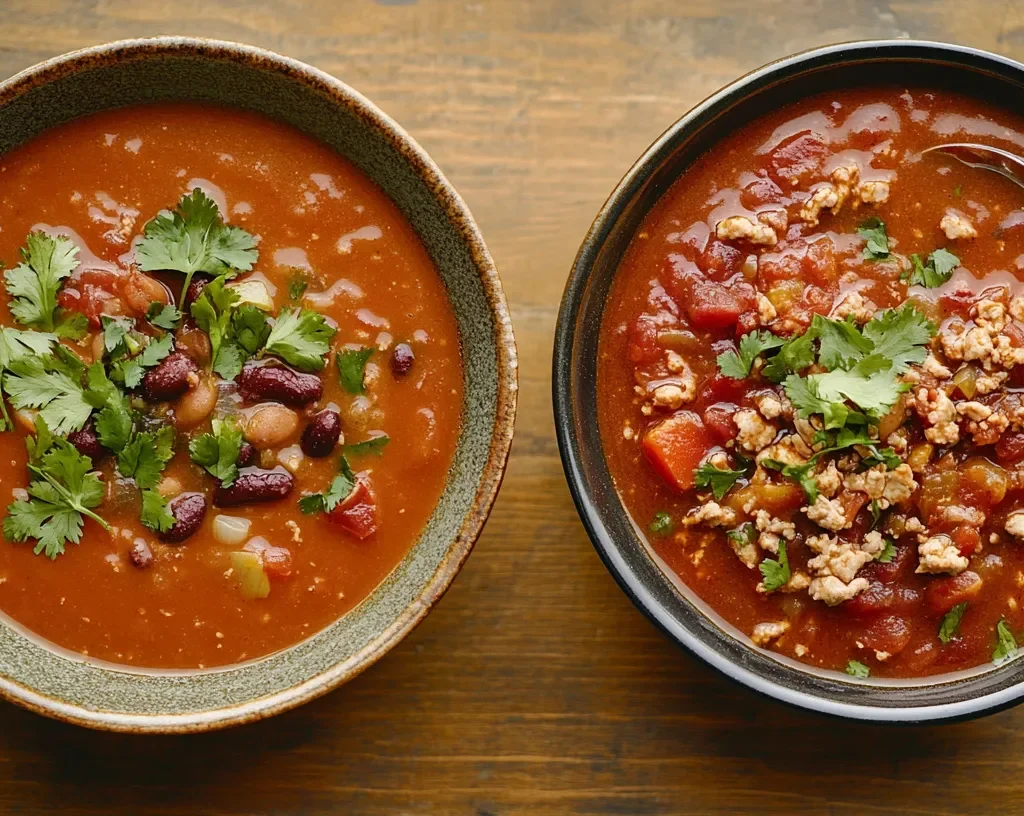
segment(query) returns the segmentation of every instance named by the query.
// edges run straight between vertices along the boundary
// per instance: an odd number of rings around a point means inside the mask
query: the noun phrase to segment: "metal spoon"
[[[922,154],[937,151],[956,159],[969,167],[988,170],[999,174],[1016,184],[1024,189],[1024,158],[1004,150],[984,145],[971,143],[949,143],[925,149]]]

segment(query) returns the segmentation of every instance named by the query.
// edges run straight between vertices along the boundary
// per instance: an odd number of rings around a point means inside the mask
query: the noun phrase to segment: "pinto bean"
[[[257,409],[249,418],[246,424],[244,434],[246,440],[256,447],[263,449],[276,447],[294,435],[298,428],[299,422],[297,414],[289,408],[274,404],[268,404]]]
[[[185,393],[190,387],[190,375],[196,375],[200,368],[191,358],[180,352],[173,352],[145,375],[142,382],[143,396],[148,400],[154,402],[169,401],[175,399]]]
[[[70,443],[77,449],[79,453],[89,457],[95,463],[104,456],[105,451],[100,442],[97,435],[92,422],[90,421],[80,430],[69,433],[67,438]]]
[[[321,398],[323,387],[320,379],[317,375],[301,373],[285,366],[260,365],[251,363],[244,366],[237,380],[242,398],[251,401],[275,401],[290,405],[300,406],[307,405]]]
[[[401,343],[396,345],[393,351],[390,362],[392,373],[396,376],[400,377],[406,375],[411,369],[415,359],[415,356],[410,345],[405,343]]]
[[[205,366],[211,359],[212,348],[208,335],[190,322],[186,322],[177,331],[175,337],[175,345],[176,349],[186,354],[201,366]]]
[[[289,495],[294,485],[294,479],[288,471],[281,467],[270,470],[249,467],[242,470],[233,485],[229,488],[219,487],[213,493],[213,503],[217,506],[222,507],[270,501],[281,499]]]
[[[175,406],[174,420],[176,425],[181,428],[190,428],[196,426],[210,415],[216,406],[218,395],[216,384],[211,377],[203,376],[196,385],[185,393],[178,401]]]
[[[122,298],[124,303],[131,312],[140,315],[145,315],[153,302],[164,304],[170,303],[170,296],[165,286],[157,280],[141,273],[132,271],[126,278],[122,286]]]
[[[321,458],[330,455],[341,438],[341,416],[336,410],[326,409],[316,414],[304,430],[301,440],[301,447],[304,454],[311,457]]]
[[[168,508],[175,519],[175,524],[167,531],[160,534],[162,539],[169,543],[180,543],[187,539],[198,530],[205,516],[207,508],[207,501],[203,493],[182,493],[168,504]]]

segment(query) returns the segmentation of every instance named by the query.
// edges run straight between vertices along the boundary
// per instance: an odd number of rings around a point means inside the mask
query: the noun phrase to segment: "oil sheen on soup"
[[[599,363],[599,420],[610,469],[625,505],[663,562],[716,611],[760,647],[812,665],[861,677],[929,675],[1003,662],[1015,655],[1024,626],[1024,285],[1024,191],[997,174],[969,168],[946,154],[921,152],[942,142],[979,142],[1020,152],[1024,147],[1024,120],[981,101],[927,89],[869,88],[843,90],[802,100],[746,125],[706,153],[667,192],[641,225],[622,263],[604,314]]]
[[[462,367],[456,322],[442,282],[425,249],[390,199],[336,152],[287,126],[236,109],[164,104],[120,109],[67,123],[0,157],[0,256],[6,267],[1,354],[6,403],[0,447],[5,540],[0,547],[0,610],[18,625],[65,649],[99,660],[141,667],[206,668],[257,658],[302,641],[356,606],[387,576],[418,538],[444,489],[461,425]]]

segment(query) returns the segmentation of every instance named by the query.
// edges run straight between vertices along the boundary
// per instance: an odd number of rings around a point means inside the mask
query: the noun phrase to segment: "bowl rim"
[[[552,364],[552,397],[556,436],[565,476],[580,519],[601,560],[634,605],[677,644],[735,682],[794,707],[842,718],[882,723],[952,722],[998,711],[1020,703],[1024,697],[1024,682],[984,694],[945,704],[889,707],[845,702],[793,688],[762,675],[728,658],[690,632],[637,576],[601,518],[606,513],[628,513],[616,495],[615,508],[604,508],[592,499],[582,464],[585,455],[575,428],[571,376],[576,322],[593,268],[624,207],[680,144],[699,131],[706,117],[761,90],[804,73],[831,67],[839,62],[916,61],[940,62],[981,71],[998,67],[1024,80],[1024,63],[987,51],[946,42],[912,39],[875,39],[837,43],[804,50],[772,61],[750,71],[701,100],[667,128],[630,167],[599,210],[576,255],[563,294],[555,329]],[[660,581],[671,582],[659,566]],[[746,653],[754,648],[748,643],[742,644]]]
[[[285,75],[329,97],[335,104],[351,111],[398,150],[442,206],[452,227],[465,244],[484,289],[491,316],[496,349],[497,406],[487,454],[470,507],[438,566],[417,595],[386,628],[355,653],[316,675],[269,695],[226,707],[179,714],[126,714],[67,703],[0,675],[0,698],[54,719],[99,730],[138,733],[192,733],[208,731],[260,720],[286,711],[324,695],[372,666],[414,629],[443,596],[479,538],[497,496],[506,470],[513,437],[518,393],[518,357],[510,313],[498,273],[481,232],[464,201],[433,160],[411,135],[365,96],[332,75],[303,62],[257,46],[225,40],[182,36],[160,36],[117,40],[71,51],[37,63],[0,82],[0,107],[39,86],[86,67],[107,62],[181,56],[242,65]]]

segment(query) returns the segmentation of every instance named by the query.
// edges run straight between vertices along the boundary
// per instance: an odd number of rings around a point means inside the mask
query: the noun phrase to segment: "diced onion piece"
[[[300,446],[295,445],[280,449],[277,455],[277,461],[293,474],[297,473],[304,459],[304,455]]]
[[[952,384],[959,389],[965,398],[971,399],[975,396],[976,390],[976,381],[978,373],[978,369],[972,365],[966,365],[959,369],[954,375],[952,379]]]
[[[259,554],[251,552],[242,551],[230,553],[234,574],[237,578],[239,590],[242,597],[247,600],[263,599],[270,595],[270,581],[263,568],[262,560]]]
[[[234,546],[242,543],[248,536],[252,521],[244,518],[220,514],[215,517],[213,525],[213,533],[216,540],[220,543],[225,545]]]
[[[246,280],[227,284],[232,289],[239,295],[241,304],[250,304],[264,311],[273,312],[275,308],[274,300],[264,282],[257,280]]]

